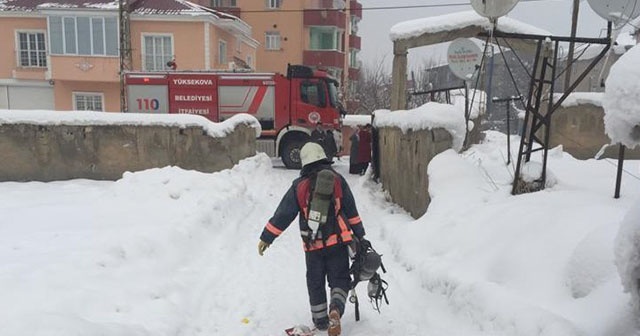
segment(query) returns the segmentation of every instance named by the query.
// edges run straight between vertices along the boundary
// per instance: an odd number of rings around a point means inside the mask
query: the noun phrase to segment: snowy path
[[[273,167],[270,159],[258,155],[227,171],[209,175],[170,167],[128,174],[115,183],[80,180],[51,183],[0,183],[0,303],[0,335],[68,336],[93,335],[214,335],[281,336],[281,330],[296,323],[310,323],[303,253],[295,222],[261,257],[256,253],[259,234],[297,172]],[[640,191],[640,180],[627,177],[621,201],[610,198],[612,168],[605,162],[581,162],[555,154],[550,164],[560,183],[548,191],[517,197],[508,196],[509,175],[492,141],[462,156],[446,153],[433,162],[433,202],[429,214],[416,222],[398,207],[385,201],[379,187],[365,178],[348,174],[345,159],[334,166],[348,178],[370,239],[384,258],[390,306],[384,305],[380,315],[366,301],[366,284],[357,288],[361,302],[361,321],[355,323],[353,305],[348,304],[343,326],[346,335],[427,336],[434,335],[631,335],[633,331],[631,313],[612,262],[612,243],[617,224]],[[537,219],[522,216],[523,211],[538,211],[541,217]]]
[[[259,234],[297,172],[271,167],[268,158],[248,160],[231,171],[209,175],[169,168],[127,175],[116,183],[78,180],[52,183],[0,183],[2,219],[0,223],[0,301],[12,303],[0,316],[0,335],[64,335],[281,335],[280,330],[295,323],[310,323],[307,300],[303,254],[295,222],[262,258],[258,256],[256,247]],[[385,219],[389,212],[376,187],[364,178],[346,174],[347,167],[342,160],[335,165],[348,179],[353,189],[370,238],[386,256],[384,260],[389,272],[385,277],[391,284],[389,295],[391,306],[382,306],[382,314],[375,313],[366,299],[366,284],[361,284],[358,291],[361,299],[361,321],[355,324],[353,306],[348,304],[344,322],[345,335],[410,335],[445,334],[453,324],[460,330],[466,329],[441,307],[434,309],[442,299],[423,289],[419,280],[408,276],[400,258],[395,258],[383,241]],[[392,222],[411,221],[409,217],[399,210]]]

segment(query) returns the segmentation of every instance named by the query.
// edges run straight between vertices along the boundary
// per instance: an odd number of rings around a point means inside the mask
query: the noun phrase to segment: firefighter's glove
[[[270,244],[265,242],[261,240],[260,239],[258,246],[258,252],[260,256],[262,256],[267,248],[271,245]]]

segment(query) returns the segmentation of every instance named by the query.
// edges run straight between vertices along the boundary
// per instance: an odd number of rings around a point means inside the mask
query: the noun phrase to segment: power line
[[[460,3],[449,3],[437,4],[417,5],[395,6],[387,6],[369,7],[365,7],[361,8],[362,11],[383,10],[415,9],[424,8],[458,7],[463,6],[471,6],[470,2],[462,2]],[[241,10],[241,13],[268,13],[293,12],[303,12],[326,11],[342,11],[345,9],[329,8],[315,8],[311,9],[282,9],[260,10]],[[550,0],[524,0],[520,2],[537,2],[550,1]],[[349,9],[354,9],[352,8],[346,8]]]

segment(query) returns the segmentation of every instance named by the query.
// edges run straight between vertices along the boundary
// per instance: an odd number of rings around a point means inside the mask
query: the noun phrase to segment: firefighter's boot
[[[341,334],[341,329],[340,314],[338,310],[336,309],[332,309],[329,314],[329,321],[328,336],[337,336]]]

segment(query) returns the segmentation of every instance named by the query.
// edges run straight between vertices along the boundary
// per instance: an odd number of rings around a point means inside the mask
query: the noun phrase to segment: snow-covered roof
[[[182,128],[193,127],[202,127],[211,137],[223,137],[230,133],[240,124],[246,124],[256,129],[256,138],[261,132],[261,126],[256,118],[247,114],[239,114],[220,123],[214,123],[201,116],[184,114],[153,114],[74,111],[22,110],[0,110],[0,124],[19,124],[52,125],[95,126],[104,125],[155,126],[178,127]]]
[[[137,0],[128,2],[132,14],[145,15],[190,15],[194,16],[205,15],[203,16],[212,15],[225,19],[238,20],[235,16],[214,10],[210,8],[196,4],[183,0]],[[42,10],[67,10],[71,9],[76,10],[117,10],[119,5],[119,1],[89,0],[64,0],[60,1],[44,0],[0,0],[0,11],[11,11],[30,12]]]
[[[637,45],[624,54],[612,67],[606,82],[603,104],[605,112],[605,131],[613,143],[621,143],[630,148],[640,145],[640,67],[638,67],[638,61],[640,58],[640,45]]]
[[[491,24],[488,19],[479,15],[474,11],[465,11],[443,15],[412,20],[407,21],[396,24],[391,28],[390,35],[391,40],[394,41],[420,36],[427,33],[434,33],[458,30],[468,27],[477,26],[487,30],[491,30]],[[550,32],[516,20],[506,17],[498,18],[497,28],[500,32],[515,33],[545,35],[552,35]]]

